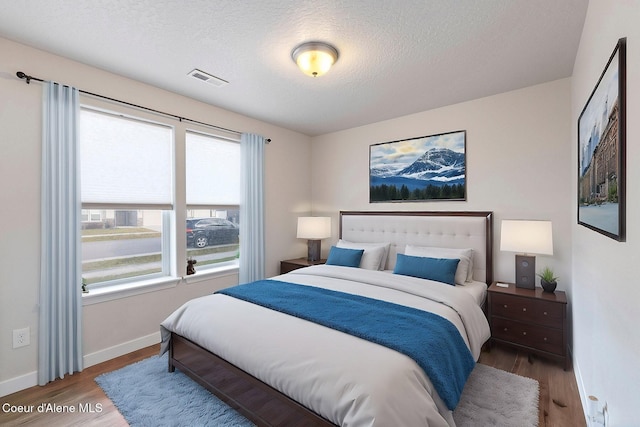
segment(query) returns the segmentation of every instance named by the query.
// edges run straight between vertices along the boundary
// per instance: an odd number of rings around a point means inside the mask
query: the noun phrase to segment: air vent
[[[189,77],[190,76],[201,81],[205,82],[217,87],[221,87],[229,83],[229,82],[202,71],[198,69],[195,69],[188,73]]]

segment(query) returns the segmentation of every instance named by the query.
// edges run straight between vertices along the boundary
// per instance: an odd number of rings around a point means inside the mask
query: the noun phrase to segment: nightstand
[[[539,287],[532,289],[517,288],[514,284],[509,283],[507,287],[498,287],[495,281],[488,289],[488,313],[491,330],[491,343],[503,343],[545,357],[562,362],[565,370],[569,369],[571,360],[568,351],[567,303],[566,294],[560,290],[550,293],[545,292]]]
[[[284,274],[297,269],[314,265],[320,265],[325,263],[327,259],[321,259],[317,261],[312,262],[308,261],[306,257],[301,258],[293,259],[281,261],[280,270],[280,274]]]

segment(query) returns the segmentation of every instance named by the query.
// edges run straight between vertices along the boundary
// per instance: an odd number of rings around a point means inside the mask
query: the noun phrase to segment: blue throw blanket
[[[451,411],[457,406],[465,383],[475,364],[473,357],[457,329],[452,323],[438,315],[413,308],[370,298],[309,286],[300,285],[274,280],[263,280],[237,286],[217,292],[323,325],[387,347],[411,357],[426,373],[440,396]]]

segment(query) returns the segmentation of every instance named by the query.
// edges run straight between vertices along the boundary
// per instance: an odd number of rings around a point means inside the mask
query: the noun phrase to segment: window
[[[239,248],[240,160],[240,143],[201,133],[189,131],[186,134],[186,197],[187,207],[186,222],[187,256],[197,261],[196,268],[217,265],[221,263],[237,263]]]
[[[79,127],[82,213],[81,233],[82,237],[82,280],[89,288],[126,281],[132,278],[148,278],[170,275],[170,256],[171,252],[170,229],[173,206],[174,179],[173,174],[174,130],[169,126],[126,116],[82,107]]]
[[[95,210],[83,209],[81,212],[81,219],[85,227],[91,228],[91,226],[84,223],[93,222],[101,222],[104,215],[104,211],[99,210]]]

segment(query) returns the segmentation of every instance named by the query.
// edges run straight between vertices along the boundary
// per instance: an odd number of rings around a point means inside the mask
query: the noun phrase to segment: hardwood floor
[[[51,382],[44,386],[37,386],[0,398],[0,405],[7,403],[14,406],[34,407],[31,413],[7,413],[0,408],[0,426],[100,426],[110,427],[129,426],[126,421],[96,383],[94,378],[104,373],[115,370],[159,353],[159,344],[151,346],[85,369],[83,372],[67,376],[63,379]],[[49,413],[38,413],[39,404],[49,404],[56,405],[60,408],[68,407],[74,408],[75,412]],[[80,412],[80,406],[89,410],[88,403],[94,412]]]
[[[539,416],[539,427],[547,426],[578,427],[587,426],[573,370],[564,371],[560,363],[554,362],[498,345],[493,345],[491,350],[482,352],[478,362],[519,375],[537,380],[540,387]]]
[[[8,413],[0,409],[0,426],[19,426],[23,425],[36,426],[128,426],[126,421],[94,381],[95,376],[115,370],[158,353],[159,345],[154,345],[86,369],[82,373],[78,373],[50,383],[43,387],[37,386],[0,398],[0,405],[8,405],[28,407],[33,405],[33,413]],[[494,346],[490,352],[483,351],[480,358],[481,363],[520,375],[536,379],[540,382],[539,426],[586,426],[585,421],[573,371],[564,371],[560,365],[537,357],[529,359],[527,354],[499,346]],[[42,404],[50,404],[60,408],[73,408],[76,412],[51,413],[38,413],[38,406]],[[81,406],[84,412],[80,411]]]

